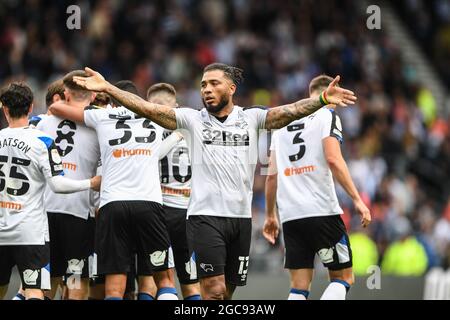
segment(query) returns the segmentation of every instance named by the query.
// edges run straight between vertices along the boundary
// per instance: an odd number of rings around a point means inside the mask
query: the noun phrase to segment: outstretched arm
[[[333,107],[338,106],[346,106],[349,104],[354,104],[357,98],[352,91],[337,87],[341,76],[337,76],[330,84],[320,97],[303,99],[291,104],[281,106],[270,109],[267,114],[265,127],[268,129],[276,129],[284,127],[293,121],[309,115],[313,113],[325,105],[329,105]]]
[[[172,107],[151,103],[130,92],[124,91],[107,82],[101,74],[89,68],[84,68],[89,77],[73,77],[74,81],[80,86],[92,91],[104,92],[108,94],[116,100],[123,106],[139,115],[148,119],[169,130],[175,130],[177,126],[175,112]]]

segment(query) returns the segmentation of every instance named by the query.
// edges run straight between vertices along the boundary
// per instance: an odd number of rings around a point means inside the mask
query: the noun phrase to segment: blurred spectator
[[[426,253],[424,248],[411,233],[412,233],[412,229],[409,220],[404,217],[396,219],[394,226],[396,240],[388,246],[382,260],[381,266],[383,275],[408,276],[420,276],[424,274],[427,268],[428,261]]]
[[[349,238],[352,249],[353,257],[353,271],[356,276],[366,276],[370,266],[378,265],[378,251],[376,243],[372,240],[366,232],[362,231],[358,231],[350,234]]]
[[[292,102],[306,96],[309,81],[318,74],[342,75],[343,84],[358,93],[358,104],[353,107],[338,110],[342,119],[345,141],[342,147],[355,183],[370,203],[374,221],[367,232],[377,245],[378,256],[382,257],[394,237],[397,222],[404,217],[411,219],[418,239],[424,244],[431,266],[439,262],[446,266],[450,260],[450,213],[439,216],[440,208],[448,204],[450,193],[450,120],[438,112],[434,97],[417,76],[415,67],[404,63],[400,48],[381,30],[367,30],[366,13],[355,0],[290,0],[286,1],[268,0],[163,0],[145,1],[107,0],[79,1],[82,16],[81,30],[67,30],[66,25],[66,8],[73,3],[67,0],[49,1],[0,1],[0,82],[5,84],[15,80],[26,80],[35,93],[34,114],[45,113],[45,93],[50,82],[73,69],[90,66],[99,71],[111,82],[123,79],[133,80],[141,93],[154,82],[171,82],[177,88],[180,104],[198,109],[202,107],[199,91],[202,67],[214,60],[236,65],[245,70],[245,81],[236,94],[236,103],[243,106],[260,105],[274,106]],[[407,21],[439,71],[450,86],[450,6],[447,0],[404,0],[393,2]],[[254,240],[252,248],[253,267],[276,272],[282,265],[282,241],[274,249],[260,238],[264,199],[263,186],[264,162],[262,158],[255,177],[254,202]],[[354,218],[352,203],[338,186],[338,196],[348,221]],[[416,239],[396,243],[396,248],[405,243],[417,244]],[[1,112],[0,127],[5,127],[6,123]]]

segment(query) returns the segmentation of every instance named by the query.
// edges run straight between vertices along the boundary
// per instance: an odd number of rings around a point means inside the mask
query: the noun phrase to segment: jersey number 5
[[[25,167],[30,165],[31,161],[27,159],[23,159],[15,157],[12,157],[12,165],[9,174],[9,178],[11,178],[23,180],[22,185],[19,189],[15,189],[8,187],[6,188],[6,192],[11,195],[16,196],[20,196],[25,194],[29,190],[30,184],[24,181],[30,180],[22,173],[18,172],[18,167],[23,166]],[[8,162],[8,156],[0,156],[0,192],[2,192],[6,185],[5,174],[2,170],[4,165]]]
[[[304,123],[299,123],[301,124],[296,124],[287,126],[287,131],[290,132],[294,132],[298,131],[295,135],[293,139],[293,144],[300,144],[299,147],[299,151],[295,154],[289,156],[289,159],[291,162],[296,161],[300,159],[305,155],[306,149],[305,145],[303,143],[305,142],[300,136],[302,132],[300,131],[304,129],[305,126]]]

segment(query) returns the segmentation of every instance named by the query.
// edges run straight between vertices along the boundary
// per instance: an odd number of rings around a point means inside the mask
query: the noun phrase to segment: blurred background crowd
[[[245,70],[245,81],[237,90],[236,103],[243,106],[264,105],[271,107],[298,100],[308,95],[308,84],[313,77],[322,73],[342,76],[342,85],[355,91],[358,97],[357,106],[339,110],[343,125],[345,141],[342,147],[353,178],[372,212],[373,224],[366,230],[361,230],[350,200],[341,188],[337,188],[355,257],[356,274],[366,274],[368,265],[379,264],[385,274],[422,276],[431,266],[449,267],[450,263],[450,122],[448,109],[439,105],[431,92],[418,76],[414,66],[403,61],[400,47],[382,30],[366,29],[367,14],[357,1],[307,0],[303,1],[251,0],[157,0],[148,1],[118,0],[78,1],[81,11],[81,30],[69,30],[66,26],[68,1],[6,0],[0,3],[0,80],[4,84],[19,78],[31,85],[35,93],[35,114],[45,113],[44,98],[48,84],[69,71],[89,66],[101,73],[112,82],[122,79],[134,80],[142,95],[150,84],[162,81],[171,83],[176,87],[180,105],[201,108],[199,87],[203,66],[216,61],[237,66]],[[402,0],[394,2],[394,8],[440,76],[446,87],[450,87],[450,0]],[[251,269],[277,273],[282,267],[283,245],[281,239],[274,247],[266,243],[261,234],[265,208],[263,164],[258,168],[254,190],[254,220]],[[6,126],[2,113],[1,126]]]

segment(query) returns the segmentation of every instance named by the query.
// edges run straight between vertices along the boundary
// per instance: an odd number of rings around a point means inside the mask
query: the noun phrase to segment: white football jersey
[[[252,191],[255,169],[257,162],[259,129],[264,129],[267,111],[260,108],[242,108],[238,106],[234,106],[233,110],[223,123],[208,113],[206,109],[198,110],[186,108],[175,108],[177,124],[185,138],[189,147],[192,171],[191,185],[192,189],[188,211],[188,215],[205,215],[225,217],[251,218]]]
[[[95,191],[91,189],[90,190],[90,203],[91,205],[89,217],[95,218],[96,214],[96,212],[98,209],[100,205],[100,192]],[[98,162],[96,174],[97,176],[101,176],[102,174],[102,167],[101,160]]]
[[[163,128],[156,124],[139,116],[123,107],[108,109],[101,109],[93,107],[87,107],[84,112],[84,120],[86,125],[96,130],[100,145],[102,166],[102,181],[100,193],[100,208],[111,201],[130,201],[134,200],[151,201],[162,204],[162,198],[159,177],[159,149],[162,139]]]
[[[163,200],[163,204],[169,207],[184,209],[187,210],[191,191],[191,168],[188,147],[185,140],[183,139],[174,146],[164,158],[160,160],[160,177]],[[165,130],[163,134],[163,139],[164,139],[171,135],[172,131]]]
[[[54,140],[58,151],[62,159],[65,176],[75,180],[82,180],[91,178],[96,175],[97,165],[100,158],[100,150],[96,132],[92,129],[78,123],[51,115],[44,118],[38,123],[36,128],[50,135]],[[53,212],[71,215],[83,219],[88,219],[92,205],[91,200],[91,190],[87,190],[69,194],[60,194],[54,193],[48,185],[45,192],[45,206],[47,212]]]
[[[50,136],[38,130],[27,127],[20,128],[7,128],[0,131],[0,245],[42,245],[49,240],[47,218],[44,208],[44,190],[47,179],[63,173],[61,160],[53,140]]]
[[[277,171],[278,171],[277,204],[281,222],[309,217],[334,215],[344,213],[339,205],[335,190],[333,177],[324,155],[322,141],[326,137],[333,136],[342,142],[342,128],[340,119],[335,112],[324,107],[309,116],[293,122],[287,126],[274,132],[270,149],[276,153]]]
[[[44,119],[50,115],[46,114],[38,114],[40,115],[32,116],[29,120],[29,127],[32,128],[36,128],[39,122],[43,119]]]

